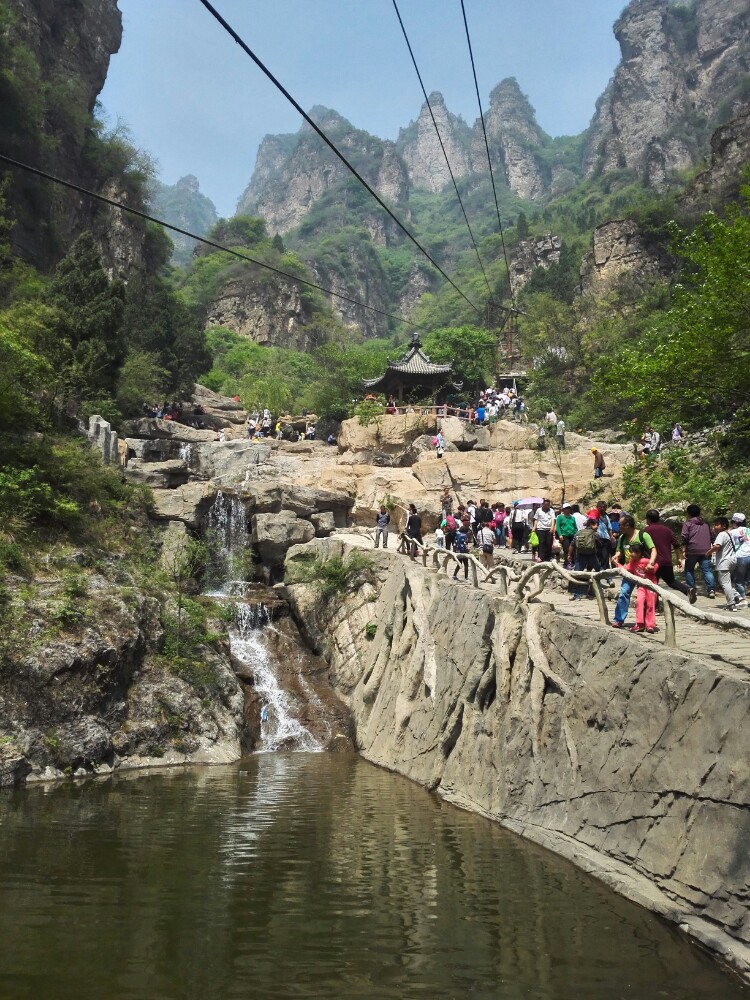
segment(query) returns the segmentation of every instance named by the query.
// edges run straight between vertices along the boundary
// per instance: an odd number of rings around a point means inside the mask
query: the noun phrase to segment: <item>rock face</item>
[[[346,167],[325,145],[308,125],[304,124],[296,135],[265,136],[259,148],[252,180],[238,202],[237,214],[261,215],[266,221],[270,232],[285,234],[305,219],[315,203],[331,189],[352,177]],[[310,110],[310,115],[389,203],[396,204],[406,200],[409,184],[407,171],[393,144],[376,138],[355,127],[331,108],[316,107]],[[373,203],[367,205],[361,214],[363,223],[372,216],[378,226],[382,224],[381,210]]]
[[[664,277],[669,271],[669,265],[662,255],[649,247],[644,240],[636,223],[631,220],[616,220],[597,227],[594,231],[592,239],[592,249],[584,256],[581,266],[581,290],[585,293],[601,294],[613,286],[625,274],[637,279]]]
[[[214,203],[200,191],[198,179],[193,175],[188,175],[178,180],[173,186],[155,182],[151,195],[151,207],[155,216],[167,222],[202,236],[207,234],[219,219]],[[192,258],[195,241],[185,236],[171,232],[169,234],[174,246],[172,261],[179,265],[187,265]]]
[[[711,140],[711,155],[709,167],[695,178],[682,200],[683,205],[699,212],[720,208],[726,201],[737,199],[741,185],[744,183],[742,169],[750,160],[750,114],[745,114],[734,119],[715,131]]]
[[[116,199],[134,204],[121,173],[103,169],[91,152],[91,116],[105,80],[111,56],[119,50],[122,34],[122,19],[116,0],[89,0],[85,3],[60,3],[55,0],[7,0],[9,19],[4,29],[2,60],[9,73],[4,83],[3,100],[6,112],[0,125],[0,143],[6,153]],[[15,251],[41,269],[50,270],[77,236],[92,230],[100,246],[105,267],[116,277],[127,277],[133,270],[142,268],[143,226],[72,192],[40,190],[38,184],[11,172],[7,198],[16,222],[10,238]]]
[[[376,580],[327,605],[312,584],[288,586],[296,617],[306,623],[309,640],[329,660],[331,681],[353,713],[357,749],[368,759],[420,782],[450,801],[495,820],[574,861],[621,892],[673,921],[750,974],[750,921],[746,904],[750,810],[748,805],[750,682],[742,669],[653,646],[559,615],[545,603],[522,604],[451,583],[392,553],[371,552]],[[309,549],[328,557],[349,551],[335,536],[289,552],[288,566]],[[375,640],[367,640],[367,623],[377,625]]]
[[[559,262],[562,244],[560,238],[550,233],[538,240],[533,239],[520,241],[511,252],[511,261],[510,278],[512,291],[515,295],[527,284],[536,269],[541,268],[547,270],[551,265]]]
[[[435,125],[427,103],[423,103],[418,119],[400,132],[397,147],[409,172],[409,177],[413,186],[433,191],[438,191],[451,181],[445,158],[435,131],[436,124],[456,181],[470,172],[470,154],[471,130],[463,120],[449,112],[441,92],[434,92],[428,97],[435,121]]]
[[[311,330],[308,326],[311,316],[311,308],[306,305],[302,287],[297,283],[281,279],[259,283],[255,271],[249,271],[226,282],[208,307],[205,318],[207,327],[225,327],[263,346],[281,346],[298,350],[307,350],[317,343]]]
[[[693,6],[670,4],[668,0],[631,0],[614,28],[623,56],[608,90],[598,105],[584,153],[584,163],[587,173],[628,168],[647,178],[657,190],[665,185],[671,172],[689,167],[701,157],[712,130],[747,107],[741,81],[750,68],[750,11],[745,0],[699,0]]]
[[[549,185],[550,178],[537,153],[550,139],[536,123],[533,109],[514,78],[509,78],[501,82],[490,94],[490,106],[485,116],[485,126],[491,151],[503,165],[508,186],[517,195],[530,201],[537,201],[544,195]],[[484,173],[486,169],[486,151],[480,123],[475,126],[472,144],[472,163],[474,171]]]
[[[59,578],[34,583],[26,610],[34,623],[23,640],[8,635],[4,653],[10,666],[0,677],[0,785],[36,779],[109,772],[114,768],[198,762],[215,764],[239,758],[243,703],[242,689],[231,669],[228,656],[204,646],[201,654],[202,668],[198,674],[174,672],[159,655],[162,639],[158,602],[129,581],[123,590],[96,571],[82,576],[87,595],[78,597],[73,608],[66,600]],[[51,615],[56,615],[54,629],[44,632]]]

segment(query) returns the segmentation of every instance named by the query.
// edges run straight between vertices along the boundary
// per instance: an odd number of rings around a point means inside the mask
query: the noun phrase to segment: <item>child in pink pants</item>
[[[648,632],[653,634],[656,630],[655,615],[657,599],[657,594],[638,585],[636,603],[636,623],[630,630],[634,632]],[[657,582],[658,563],[649,567],[649,560],[645,557],[643,545],[639,542],[633,542],[630,546],[629,560],[625,568],[634,575],[648,580],[653,583]]]

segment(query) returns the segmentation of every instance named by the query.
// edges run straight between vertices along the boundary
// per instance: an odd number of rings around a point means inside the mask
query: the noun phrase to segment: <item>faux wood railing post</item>
[[[663,601],[663,610],[665,621],[665,647],[672,648],[677,648],[675,610],[670,601]]]
[[[600,579],[594,578],[591,583],[599,612],[600,620],[604,625],[609,625],[610,623],[607,605]]]
[[[476,561],[472,557],[470,561],[471,573],[472,579],[472,583],[474,588],[478,588],[479,584],[477,570],[477,565]]]

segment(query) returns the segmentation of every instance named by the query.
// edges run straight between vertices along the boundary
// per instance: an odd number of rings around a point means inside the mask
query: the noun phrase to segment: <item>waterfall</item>
[[[247,586],[245,575],[249,554],[247,531],[247,517],[244,502],[235,495],[226,496],[220,490],[209,512],[206,536],[208,559],[206,579],[209,596],[244,596]]]
[[[187,442],[182,444],[181,445],[179,451],[179,458],[186,463],[189,468],[192,455],[192,447],[191,443]]]
[[[292,696],[281,688],[276,672],[277,666],[273,662],[264,641],[264,634],[270,627],[271,616],[265,605],[240,603],[237,607],[235,627],[230,630],[230,646],[233,656],[251,670],[254,676],[254,689],[267,710],[267,719],[261,723],[261,752],[272,752],[280,749],[311,752],[323,750],[322,745],[294,715],[297,707]]]

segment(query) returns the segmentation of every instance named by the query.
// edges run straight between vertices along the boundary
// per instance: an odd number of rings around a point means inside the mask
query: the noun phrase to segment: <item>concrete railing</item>
[[[441,417],[454,416],[465,419],[469,422],[473,421],[476,412],[475,408],[462,409],[444,404],[431,406],[409,405],[410,406],[399,405],[392,407],[385,406],[381,415],[390,416],[419,415]],[[489,424],[492,420],[513,419],[514,415],[512,409],[507,409],[493,418],[486,414],[484,424]],[[524,413],[521,418],[526,421],[528,416]]]
[[[450,550],[422,544],[404,533],[400,533],[398,551],[406,553],[416,549],[415,558],[419,558],[425,568],[432,568],[438,572],[445,571],[451,563],[460,566],[468,559],[472,586],[478,588],[484,584],[497,584],[500,596],[509,596],[521,603],[525,603],[540,595],[554,576],[576,587],[590,586],[597,604],[600,620],[605,626],[610,624],[609,612],[602,584],[604,580],[624,578],[655,593],[661,599],[665,623],[665,647],[677,648],[676,611],[687,618],[727,630],[738,630],[750,633],[750,619],[742,617],[730,617],[698,609],[673,593],[622,569],[611,569],[595,572],[566,570],[552,562],[534,563],[519,573],[505,564],[497,564],[491,569],[487,569],[471,554],[458,555]]]

